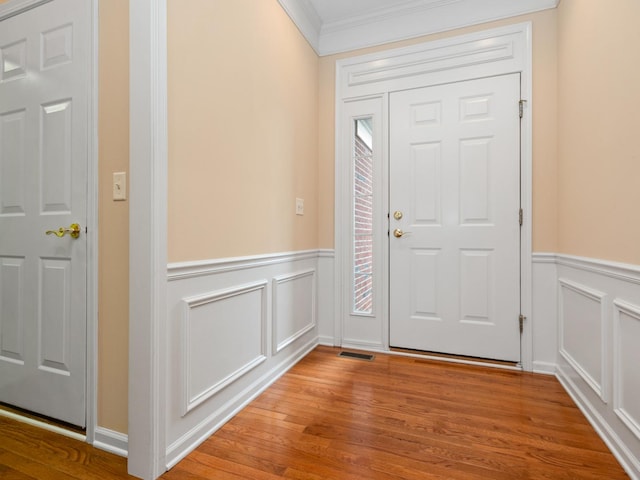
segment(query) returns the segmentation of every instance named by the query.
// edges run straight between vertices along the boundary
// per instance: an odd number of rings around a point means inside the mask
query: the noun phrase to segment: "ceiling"
[[[333,54],[449,30],[552,8],[556,7],[560,0],[278,0],[284,9],[319,55]]]

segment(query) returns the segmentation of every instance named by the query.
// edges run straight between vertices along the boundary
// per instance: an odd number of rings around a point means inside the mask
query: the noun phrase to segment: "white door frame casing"
[[[130,62],[130,241],[129,368],[128,435],[128,469],[130,474],[146,479],[155,479],[166,470],[165,413],[165,327],[167,315],[167,177],[168,173],[167,74],[167,0],[136,0],[129,2]]]
[[[98,137],[98,37],[99,31],[98,0],[90,0],[90,13],[89,26],[91,39],[90,52],[90,77],[87,100],[88,108],[87,116],[89,123],[87,142],[87,250],[87,303],[86,320],[87,324],[86,337],[87,361],[86,378],[86,441],[92,444],[95,439],[97,424],[97,363],[98,343],[97,339],[98,329]],[[0,5],[0,21],[35,8],[52,0],[8,0]]]
[[[371,54],[339,60],[336,64],[335,237],[335,308],[334,345],[389,351],[388,329],[389,325],[387,300],[382,299],[378,313],[371,320],[380,331],[380,338],[372,342],[369,335],[360,330],[364,322],[353,328],[348,325],[350,310],[349,262],[351,245],[350,222],[351,186],[347,180],[350,176],[350,162],[344,153],[349,151],[341,132],[347,127],[346,107],[353,115],[355,102],[379,98],[384,105],[390,92],[513,73],[521,73],[521,99],[525,100],[521,128],[521,162],[520,201],[524,214],[521,235],[521,312],[527,319],[531,319],[532,230],[532,24],[526,22],[397,49],[385,50]],[[387,235],[380,235],[383,255],[374,261],[374,270],[378,272],[378,295],[388,296],[388,253],[389,239]],[[532,328],[531,321],[525,321],[521,341],[521,362],[524,370],[531,371],[533,359]],[[379,218],[386,216],[388,208],[388,186],[373,193],[383,200],[384,210],[377,212]],[[375,185],[388,185],[388,150],[381,153],[383,164],[380,169],[384,178]],[[388,133],[388,125],[382,130]]]

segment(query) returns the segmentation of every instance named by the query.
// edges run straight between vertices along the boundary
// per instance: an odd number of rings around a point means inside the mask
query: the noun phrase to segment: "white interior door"
[[[86,344],[86,278],[87,246],[85,228],[87,216],[88,116],[90,61],[90,35],[89,2],[85,0],[55,0],[0,22],[0,401],[80,426],[85,426]],[[45,235],[45,231],[71,227],[74,222],[80,225],[80,237]]]
[[[520,75],[512,74],[392,93],[390,97],[390,345],[394,347],[511,361],[520,361],[519,311],[520,307],[520,172],[519,117]],[[402,218],[394,219],[394,212],[401,212]]]

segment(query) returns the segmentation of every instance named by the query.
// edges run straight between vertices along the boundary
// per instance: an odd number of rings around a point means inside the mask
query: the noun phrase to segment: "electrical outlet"
[[[126,176],[126,172],[113,172],[113,201],[121,201],[126,200],[127,196]]]
[[[304,199],[298,198],[296,198],[295,211],[296,215],[304,215]]]

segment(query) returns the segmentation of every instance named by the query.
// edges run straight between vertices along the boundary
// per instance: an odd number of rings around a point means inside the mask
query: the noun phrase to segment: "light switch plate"
[[[296,198],[295,211],[296,215],[304,215],[304,199],[298,198]]]
[[[126,172],[113,172],[113,201],[121,201],[126,200],[127,196],[126,176]]]

